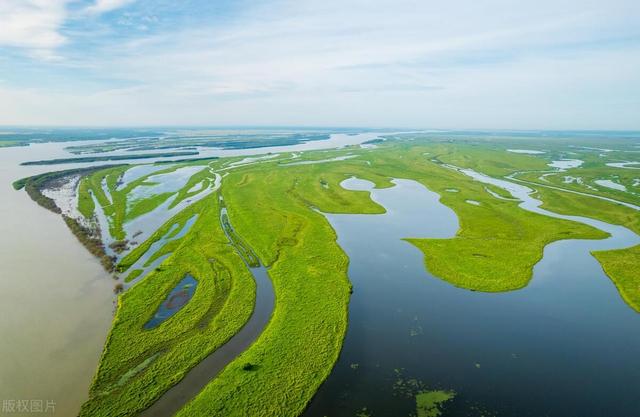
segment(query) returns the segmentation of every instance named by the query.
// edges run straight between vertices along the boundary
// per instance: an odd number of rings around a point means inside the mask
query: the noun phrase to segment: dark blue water
[[[385,215],[327,215],[338,235],[338,242],[350,257],[349,275],[354,287],[350,305],[349,327],[341,356],[331,375],[311,403],[306,416],[353,416],[365,407],[371,416],[405,417],[416,411],[414,397],[393,388],[399,379],[415,379],[422,389],[449,389],[458,394],[444,409],[443,416],[638,416],[640,411],[637,400],[640,396],[640,316],[626,305],[589,250],[603,242],[569,240],[557,242],[547,247],[542,261],[536,265],[530,285],[522,290],[505,293],[482,293],[456,288],[425,271],[421,252],[400,238],[413,237],[451,237],[458,228],[455,213],[438,203],[438,196],[413,181],[399,180],[394,188],[374,191],[371,197],[389,210]],[[363,183],[346,184],[362,188]]]
[[[163,322],[174,315],[184,307],[191,299],[195,292],[198,282],[192,275],[186,275],[172,290],[158,308],[152,319],[145,323],[144,328],[149,330],[157,327]]]

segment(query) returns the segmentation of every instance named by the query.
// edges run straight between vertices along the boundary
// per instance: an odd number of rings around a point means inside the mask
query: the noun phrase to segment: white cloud
[[[66,39],[59,31],[67,16],[66,7],[70,0],[1,0],[0,5],[0,46],[7,46],[33,49],[37,51],[47,51],[58,47],[65,43]]]
[[[93,14],[99,14],[109,12],[123,7],[129,4],[134,2],[136,0],[96,0],[94,4],[90,6],[86,9],[87,12]]]
[[[22,114],[25,124],[48,118],[46,123],[107,124],[251,124],[396,125],[444,127],[599,128],[640,128],[637,115],[640,111],[640,29],[634,20],[640,12],[640,2],[629,0],[543,0],[515,4],[498,0],[440,2],[379,0],[375,2],[327,0],[323,2],[298,0],[277,2],[245,11],[231,21],[218,21],[116,44],[75,61],[99,78],[107,75],[118,82],[90,91],[78,85],[64,93],[39,92],[38,109],[30,110],[30,98],[5,89],[0,104],[8,103],[10,95],[22,104],[13,115],[0,115],[0,123],[7,123]],[[40,110],[53,97],[50,111]],[[632,39],[626,44],[615,39]]]
[[[604,24],[617,25],[620,21],[601,22],[602,7],[593,9],[577,2],[566,2],[541,8],[539,2],[529,7],[505,8],[502,2],[484,2],[481,7],[473,3],[447,5],[428,2],[395,2],[377,1],[373,7],[355,2],[295,2],[258,10],[234,24],[221,28],[211,27],[178,33],[171,33],[118,47],[117,57],[106,64],[111,73],[129,81],[162,86],[171,85],[174,90],[201,95],[266,93],[270,91],[277,93],[380,90],[380,88],[406,90],[413,86],[420,90],[454,86],[442,84],[441,75],[443,71],[451,71],[473,56],[490,63],[493,55],[509,54],[513,60],[536,54],[535,50],[591,41]]]
[[[67,21],[73,17],[68,6],[77,0],[0,0],[0,47],[5,46],[25,49],[28,55],[34,58],[42,60],[59,60],[60,56],[54,51],[70,41],[68,37],[63,34],[61,30]],[[94,4],[85,9],[85,13],[99,14],[111,11],[125,6],[135,0],[97,0]]]

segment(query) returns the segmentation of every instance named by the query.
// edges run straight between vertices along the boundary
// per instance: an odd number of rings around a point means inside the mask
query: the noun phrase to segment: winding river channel
[[[346,189],[371,190],[371,197],[387,209],[384,215],[326,215],[338,234],[338,242],[350,257],[349,275],[354,287],[350,305],[349,327],[342,353],[334,371],[315,397],[305,415],[311,417],[330,415],[355,415],[365,409],[372,416],[408,416],[415,412],[415,399],[402,388],[408,385],[418,390],[442,389],[456,391],[456,396],[448,407],[448,415],[548,416],[629,416],[637,414],[640,368],[637,353],[640,349],[640,316],[626,305],[589,251],[630,246],[640,242],[638,236],[624,228],[576,216],[561,216],[539,209],[539,203],[522,186],[467,171],[475,179],[507,188],[522,201],[523,209],[590,224],[610,233],[611,237],[604,240],[563,240],[546,246],[542,260],[535,266],[531,283],[522,290],[503,293],[480,293],[454,287],[424,271],[422,252],[401,239],[409,237],[452,237],[459,226],[455,214],[439,202],[437,195],[414,181],[395,180],[395,188],[374,189],[372,183],[353,178],[342,183]]]
[[[626,247],[640,243],[639,237],[625,228],[578,216],[563,216],[541,209],[527,186],[488,177],[473,171],[452,167],[480,181],[504,188],[521,201],[522,209],[592,225],[612,235],[605,240],[564,240],[546,246],[543,259],[535,266],[531,283],[522,290],[504,293],[479,293],[456,288],[426,272],[420,250],[401,239],[410,237],[453,238],[459,226],[455,213],[439,202],[439,196],[415,181],[397,179],[390,189],[375,189],[370,182],[353,178],[341,183],[345,188],[370,191],[373,199],[388,210],[384,215],[325,215],[338,234],[338,242],[350,258],[349,276],[354,288],[349,308],[349,327],[340,359],[306,412],[306,416],[344,415],[353,417],[365,407],[372,416],[404,417],[416,412],[413,395],[407,395],[406,382],[421,390],[444,389],[457,392],[448,409],[452,415],[549,416],[629,416],[637,414],[636,398],[640,397],[640,361],[636,360],[640,347],[640,316],[626,305],[589,251]],[[0,150],[0,188],[2,195],[0,234],[0,262],[14,276],[0,280],[0,295],[6,314],[0,315],[0,329],[6,342],[0,344],[0,390],[5,400],[39,399],[55,402],[57,415],[74,415],[83,403],[111,321],[113,281],[70,233],[60,218],[33,203],[24,192],[11,190],[12,180],[58,168],[48,166],[18,166],[21,161],[70,156],[63,148],[70,143],[55,143]],[[273,309],[273,290],[265,267],[251,268],[258,289],[255,311],[246,326],[226,344],[194,368],[143,415],[169,416],[195,396],[220,370],[253,342],[267,323]],[[212,150],[207,156],[252,155],[355,144],[378,137],[374,132],[357,135],[333,135],[330,140],[285,147],[224,151]],[[63,169],[92,165],[74,164]]]
[[[184,378],[165,393],[150,407],[139,415],[145,417],[171,417],[192,399],[221,371],[232,361],[252,344],[262,332],[270,320],[275,303],[275,295],[271,281],[268,275],[267,268],[261,265],[251,265],[252,261],[244,256],[244,251],[236,249],[237,253],[242,257],[253,276],[256,286],[256,299],[252,315],[238,333],[188,372]],[[231,234],[232,230],[227,230],[224,223],[231,225],[224,220],[227,215],[225,207],[221,211],[221,223],[231,245],[235,244]],[[251,253],[252,257],[256,260],[255,254]]]
[[[111,325],[115,303],[113,292],[114,281],[102,268],[99,262],[73,236],[59,216],[35,204],[24,191],[16,192],[12,187],[12,181],[50,171],[108,164],[113,162],[76,163],[59,166],[21,166],[24,161],[75,157],[64,148],[71,146],[96,143],[92,141],[72,141],[34,144],[22,147],[0,148],[0,262],[3,272],[0,278],[0,299],[4,310],[0,317],[0,330],[3,341],[0,346],[0,400],[18,401],[41,400],[48,411],[64,416],[76,415],[81,405],[88,398],[88,389],[97,366],[106,336]],[[332,134],[328,140],[312,141],[290,146],[238,149],[202,149],[200,157],[224,157],[335,148],[348,145],[356,145],[379,137],[383,133],[366,132],[357,134]],[[257,285],[266,280],[260,278],[261,270],[253,270]],[[12,416],[31,416],[30,412],[12,412]],[[201,381],[211,379],[211,372],[200,376]],[[117,163],[140,163],[140,160],[122,160]],[[122,152],[98,153],[94,156],[128,153]],[[167,158],[143,160],[147,164]],[[233,356],[245,349],[235,348]],[[262,293],[258,289],[258,303]],[[196,376],[198,367],[191,372]]]

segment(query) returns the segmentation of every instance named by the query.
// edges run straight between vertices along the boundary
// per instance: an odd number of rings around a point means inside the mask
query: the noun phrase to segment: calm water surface
[[[43,144],[38,146],[0,149],[0,271],[0,335],[0,400],[39,400],[55,402],[55,415],[71,416],[76,414],[82,402],[87,398],[88,388],[95,370],[112,317],[113,281],[103,270],[99,263],[80,245],[59,216],[36,205],[25,192],[15,192],[11,186],[13,180],[52,169],[45,167],[23,167],[18,165],[20,161],[65,155],[58,144]],[[12,416],[33,415],[33,413],[8,413]]]
[[[542,261],[536,265],[530,285],[522,290],[505,293],[479,293],[456,288],[424,271],[422,252],[400,238],[411,237],[451,237],[458,228],[455,214],[439,203],[436,195],[413,181],[396,180],[396,187],[372,191],[372,198],[388,209],[385,215],[327,215],[338,235],[338,242],[350,257],[349,275],[354,287],[350,305],[350,322],[342,354],[332,374],[321,388],[305,416],[353,416],[365,407],[372,416],[400,417],[415,413],[415,401],[392,388],[399,378],[419,380],[426,389],[450,389],[458,393],[443,415],[456,416],[638,416],[637,399],[640,395],[640,331],[640,316],[624,303],[613,285],[587,251],[597,246],[607,246],[601,241],[559,241],[547,247]],[[352,179],[342,184],[349,189],[370,189],[372,184]],[[633,236],[620,236],[617,244],[631,243]]]

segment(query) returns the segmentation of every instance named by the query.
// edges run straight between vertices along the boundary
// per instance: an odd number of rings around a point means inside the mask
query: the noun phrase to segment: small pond
[[[194,295],[198,282],[192,275],[186,275],[173,289],[159,307],[155,314],[144,326],[145,329],[149,330],[157,327],[166,320],[174,315],[186,305]]]

